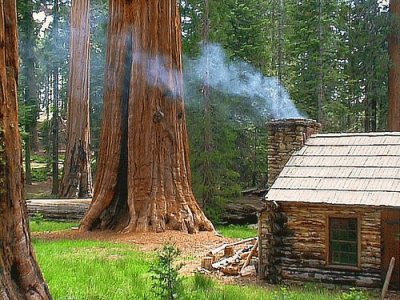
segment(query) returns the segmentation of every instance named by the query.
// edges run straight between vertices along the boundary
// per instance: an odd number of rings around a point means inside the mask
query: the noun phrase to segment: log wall
[[[272,282],[271,278],[276,278],[280,281],[310,281],[326,283],[333,283],[364,287],[379,287],[381,283],[381,211],[375,207],[357,207],[333,205],[294,203],[279,203],[279,212],[286,217],[283,233],[277,235],[271,230],[274,217],[277,213],[271,210],[271,204],[260,214],[260,276]],[[347,269],[329,266],[327,262],[328,254],[328,217],[358,217],[360,229],[360,246],[359,269]],[[271,247],[271,240],[281,241],[277,250]],[[272,260],[278,265],[273,268],[268,264]]]

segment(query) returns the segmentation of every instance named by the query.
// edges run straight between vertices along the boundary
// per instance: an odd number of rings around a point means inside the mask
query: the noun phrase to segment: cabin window
[[[358,266],[358,222],[356,218],[329,218],[329,264],[348,266]]]

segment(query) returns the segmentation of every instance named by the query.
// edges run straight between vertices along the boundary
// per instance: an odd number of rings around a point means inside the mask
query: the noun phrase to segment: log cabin
[[[318,134],[321,125],[312,120],[294,119],[290,120],[274,120],[268,124],[268,161],[270,189],[265,198],[265,206],[259,214],[259,277],[273,283],[304,281],[339,284],[363,287],[382,287],[391,258],[395,256],[395,266],[391,279],[391,288],[400,289],[400,133],[386,132],[378,133]]]

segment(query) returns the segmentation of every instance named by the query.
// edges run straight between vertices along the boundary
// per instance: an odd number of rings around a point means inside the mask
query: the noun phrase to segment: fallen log
[[[81,219],[87,210],[91,202],[91,199],[34,199],[26,201],[28,210],[29,217],[34,217],[35,215],[39,215],[47,220],[60,221],[76,221]]]

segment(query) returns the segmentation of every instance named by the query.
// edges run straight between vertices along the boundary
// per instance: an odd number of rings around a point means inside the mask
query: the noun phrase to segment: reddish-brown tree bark
[[[72,0],[71,24],[70,65],[69,84],[68,117],[67,137],[68,135],[60,194],[61,197],[70,198],[86,198],[91,196],[92,192],[92,181],[90,161],[90,149],[89,145],[90,141],[89,112],[89,51],[90,47],[89,42],[90,33],[89,12],[90,0]]]
[[[167,229],[179,230],[192,233],[201,230],[213,230],[213,226],[202,212],[193,195],[191,183],[186,125],[183,98],[183,81],[182,76],[180,18],[176,0],[109,0],[110,12],[106,69],[105,76],[105,89],[104,110],[100,150],[93,202],[81,223],[81,230],[88,230],[96,228],[106,228],[145,231],[163,231]]]
[[[391,30],[389,38],[389,54],[391,61],[389,72],[389,88],[388,129],[391,131],[400,131],[400,0],[390,0],[389,8],[392,19],[392,23]]]
[[[49,292],[35,259],[34,252],[31,245],[27,220],[26,205],[22,198],[23,192],[22,156],[17,114],[17,97],[16,99],[18,68],[17,35],[15,0],[0,1],[0,299],[51,299]]]

